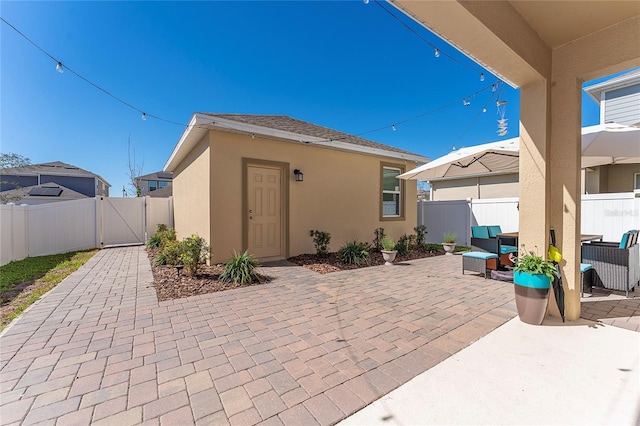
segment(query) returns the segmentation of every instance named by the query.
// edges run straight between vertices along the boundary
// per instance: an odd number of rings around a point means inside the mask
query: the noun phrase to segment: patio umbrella
[[[556,247],[555,230],[551,229],[550,231],[551,245],[549,249],[549,260],[551,260],[556,269],[552,283],[555,299],[563,322],[565,322],[565,305],[564,300],[565,296],[559,263],[558,262],[562,260],[562,255]]]
[[[465,176],[496,172],[518,172],[519,162],[519,137],[506,140],[459,149],[426,164],[398,176],[401,180],[428,180],[437,178]]]
[[[473,176],[494,172],[518,172],[519,150],[519,137],[506,140],[462,148],[398,176],[399,178],[407,180],[430,180],[434,179]],[[619,164],[640,163],[640,127],[622,125],[614,123],[591,126],[582,129],[582,168],[616,163]]]
[[[622,125],[615,123],[610,123],[593,126],[585,127],[582,130],[582,168],[610,164],[617,164],[640,163],[640,127]]]

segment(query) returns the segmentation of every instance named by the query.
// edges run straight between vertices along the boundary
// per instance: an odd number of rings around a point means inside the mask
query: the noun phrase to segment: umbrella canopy
[[[445,178],[453,178],[479,175],[496,172],[507,173],[518,173],[519,151],[519,137],[506,140],[479,145],[459,149],[426,164],[398,176],[402,180],[435,180]],[[611,164],[621,164],[640,163],[640,127],[628,126],[612,123],[602,125],[590,126],[582,129],[582,168]]]
[[[582,130],[582,168],[616,163],[617,164],[640,163],[640,127],[622,125],[615,123],[609,123],[600,125],[585,127]]]
[[[428,180],[447,177],[459,177],[496,172],[517,172],[519,164],[519,137],[506,140],[459,149],[426,164],[398,176],[400,179],[411,180]]]

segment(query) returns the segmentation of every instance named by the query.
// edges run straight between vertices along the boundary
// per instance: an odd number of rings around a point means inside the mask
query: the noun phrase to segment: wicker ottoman
[[[465,270],[473,271],[484,275],[485,279],[488,278],[487,269],[496,269],[497,265],[498,255],[493,253],[481,252],[467,252],[462,255],[463,260],[462,263],[462,270],[463,276]]]

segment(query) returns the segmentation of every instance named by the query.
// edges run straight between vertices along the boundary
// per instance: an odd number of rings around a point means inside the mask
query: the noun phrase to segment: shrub
[[[345,263],[359,265],[369,263],[369,252],[367,244],[352,241],[347,243],[346,245],[340,248],[337,255],[340,260]]]
[[[238,255],[235,251],[233,258],[225,264],[224,269],[219,279],[223,282],[231,282],[244,285],[253,283],[255,281],[259,281],[262,279],[255,269],[259,267],[259,263],[257,259],[247,251]]]
[[[410,248],[411,241],[411,237],[406,234],[403,234],[399,239],[397,245],[396,243],[395,249],[398,253],[397,252],[398,256],[403,256],[407,254],[409,252]]]
[[[381,243],[383,239],[384,239],[386,235],[385,234],[384,228],[381,227],[374,230],[374,235],[373,246],[376,250],[380,250],[382,249],[382,245]]]
[[[155,258],[155,263],[159,265],[175,265],[179,264],[183,248],[181,243],[175,240],[165,242],[161,253]]]
[[[198,269],[201,264],[205,263],[209,255],[209,247],[204,239],[195,234],[186,238],[180,242],[180,251],[181,251],[179,260],[181,261],[187,274],[192,276],[196,274]]]
[[[330,233],[328,232],[316,230],[312,230],[312,235],[316,250],[317,255],[323,257],[328,255],[328,247],[331,237]]]
[[[387,251],[391,251],[395,249],[396,243],[393,239],[386,237],[384,237],[381,241],[381,245],[383,250]]]
[[[420,225],[414,228],[415,233],[416,231],[415,238],[416,244],[420,247],[424,245],[426,241],[425,242],[426,239],[427,229],[425,225]]]
[[[157,226],[156,233],[148,240],[147,244],[149,248],[156,249],[163,249],[167,242],[172,241],[176,241],[176,234],[175,229],[169,228],[164,224],[158,224]]]

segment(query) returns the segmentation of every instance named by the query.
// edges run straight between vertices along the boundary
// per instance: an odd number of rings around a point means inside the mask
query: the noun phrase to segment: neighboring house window
[[[635,173],[634,176],[634,190],[640,190],[640,173]]]
[[[167,186],[167,182],[165,181],[159,181],[159,188],[163,188]]]
[[[404,172],[401,168],[382,164],[382,176],[381,213],[382,219],[404,218],[403,204],[404,194],[403,195],[404,183],[396,177]]]
[[[157,189],[158,188],[158,184],[157,181],[149,181],[149,191],[153,191]]]

